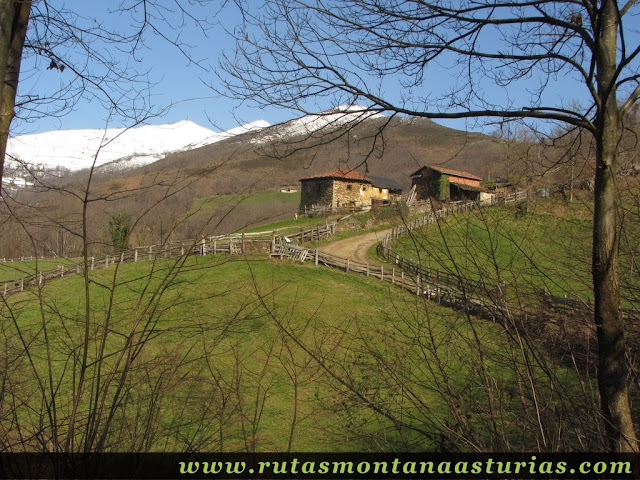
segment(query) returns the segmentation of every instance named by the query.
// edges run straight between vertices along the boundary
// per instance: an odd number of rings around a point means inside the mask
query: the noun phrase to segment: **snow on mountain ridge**
[[[129,169],[152,163],[171,153],[194,149],[245,133],[265,131],[249,141],[256,143],[284,139],[297,136],[331,132],[345,125],[354,124],[367,119],[384,116],[359,105],[342,105],[317,114],[311,114],[273,126],[261,119],[223,132],[216,132],[186,120],[164,125],[147,125],[129,129],[118,128],[110,129],[83,129],[45,132],[39,134],[23,135],[10,138],[7,149],[8,159],[15,158],[20,162],[7,161],[8,166],[19,169],[19,162],[37,168],[52,169],[62,167],[73,171],[96,166],[109,170]]]
[[[347,124],[355,124],[365,120],[376,118],[383,118],[384,115],[367,109],[366,107],[358,105],[342,105],[317,114],[311,114],[291,120],[275,126],[270,129],[265,130],[265,134],[258,138],[253,140],[254,143],[259,143],[303,135],[309,136],[318,133],[325,134],[335,130]]]
[[[170,124],[158,125],[149,125],[128,129],[119,128],[93,130],[89,129],[54,131],[28,135],[23,135],[10,138],[7,149],[8,158],[14,157],[25,163],[32,165],[40,165],[51,168],[62,167],[75,170],[91,167],[95,159],[95,166],[110,164],[110,169],[119,168],[118,163],[125,168],[137,167],[156,161],[166,154],[201,147],[233,136],[269,126],[266,121],[258,121],[222,132],[216,132],[185,120]]]

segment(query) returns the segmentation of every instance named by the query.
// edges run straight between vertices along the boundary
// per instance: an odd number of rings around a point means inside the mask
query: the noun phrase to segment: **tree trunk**
[[[20,66],[31,6],[31,0],[0,0],[0,78],[2,82],[0,86],[0,183],[4,174],[5,157],[10,125],[14,115],[15,101],[19,77]]]
[[[615,81],[617,34],[617,14],[614,0],[604,0],[602,11],[598,52],[598,91],[601,103],[598,112],[596,142],[597,146],[596,165],[592,270],[595,300],[595,322],[597,330],[599,353],[598,381],[602,412],[605,420],[610,448],[614,451],[638,451],[638,444],[631,411],[628,384],[628,372],[625,354],[624,328],[620,304],[620,283],[619,272],[616,177],[617,161],[616,155],[619,126],[619,114],[616,96]]]

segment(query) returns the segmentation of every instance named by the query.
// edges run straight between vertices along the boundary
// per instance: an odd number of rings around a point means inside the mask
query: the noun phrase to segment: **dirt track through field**
[[[359,262],[365,263],[373,261],[368,257],[367,252],[373,245],[381,241],[386,234],[391,230],[385,230],[383,231],[373,232],[344,239],[331,243],[319,249],[331,254]]]

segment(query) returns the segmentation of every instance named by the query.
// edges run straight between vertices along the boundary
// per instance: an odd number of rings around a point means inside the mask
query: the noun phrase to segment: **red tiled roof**
[[[476,192],[487,192],[487,189],[484,188],[479,186],[464,184],[466,183],[459,183],[454,180],[450,180],[450,183],[457,186],[459,188],[463,190],[471,191]]]
[[[473,174],[464,171],[460,171],[438,166],[426,165],[417,171],[411,175],[415,175],[425,168],[431,169],[444,174],[456,176],[481,181],[482,178]]]
[[[300,179],[301,181],[306,180],[328,178],[334,178],[352,180],[361,181],[371,183],[371,180],[363,173],[352,170],[335,169],[328,172],[307,177]]]

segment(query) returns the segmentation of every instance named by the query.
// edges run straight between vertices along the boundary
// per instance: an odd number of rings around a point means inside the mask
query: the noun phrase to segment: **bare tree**
[[[614,0],[488,2],[411,0],[403,2],[389,0],[336,2],[316,0],[271,0],[262,13],[245,12],[245,26],[237,35],[237,51],[223,60],[226,93],[258,104],[310,110],[314,102],[324,98],[339,104],[362,104],[366,110],[440,119],[483,117],[497,121],[522,119],[537,122],[537,130],[569,125],[592,135],[596,147],[592,272],[599,348],[599,387],[602,411],[608,430],[612,451],[639,451],[630,404],[623,324],[620,307],[616,178],[621,119],[631,110],[640,95],[637,33],[632,25],[638,8],[636,0],[619,3]],[[432,71],[443,66],[451,75],[452,88],[438,99],[428,93],[429,83],[437,80]],[[550,91],[558,80],[574,82],[581,104],[553,98]],[[484,92],[489,86],[503,90],[502,99]],[[519,100],[515,95],[523,91],[529,93]]]
[[[14,115],[14,111],[20,67],[31,5],[31,1],[3,0],[0,6],[0,116],[0,183],[3,177],[4,160],[9,132],[9,128]]]
[[[202,286],[201,278],[230,260],[227,255],[213,261],[197,262],[190,254],[198,249],[199,239],[215,226],[204,222],[194,239],[185,241],[172,251],[166,247],[175,230],[192,219],[188,213],[173,218],[166,216],[165,230],[154,252],[140,254],[140,268],[125,265],[126,237],[146,228],[145,218],[160,215],[164,204],[194,183],[207,178],[202,169],[195,174],[180,171],[161,175],[150,175],[134,187],[111,190],[95,185],[97,150],[93,167],[83,175],[52,185],[41,179],[37,186],[43,193],[40,199],[49,203],[67,206],[66,219],[44,212],[43,205],[20,204],[7,195],[3,206],[13,215],[37,257],[39,238],[34,234],[40,227],[59,228],[80,243],[82,254],[74,261],[65,278],[48,281],[35,259],[36,282],[15,295],[0,294],[0,345],[4,352],[0,394],[1,451],[89,452],[171,450],[222,450],[236,436],[247,445],[255,443],[269,383],[267,364],[256,374],[246,361],[258,347],[240,334],[238,326],[253,313],[250,298],[235,311],[193,313],[188,320],[175,321],[182,309],[225,298],[234,287],[230,284]],[[124,238],[113,242],[116,254],[102,258],[103,269],[97,268],[96,251],[108,252],[108,215],[138,195],[147,202],[118,221],[119,231],[125,222],[127,232],[115,232]],[[69,298],[60,293],[59,282],[68,282]],[[271,359],[274,345],[264,346],[266,358]],[[94,227],[96,215],[103,222],[102,229]],[[103,138],[101,149],[114,139]],[[230,359],[229,350],[238,355]],[[35,223],[28,217],[39,217]],[[137,250],[133,262],[138,262]]]

